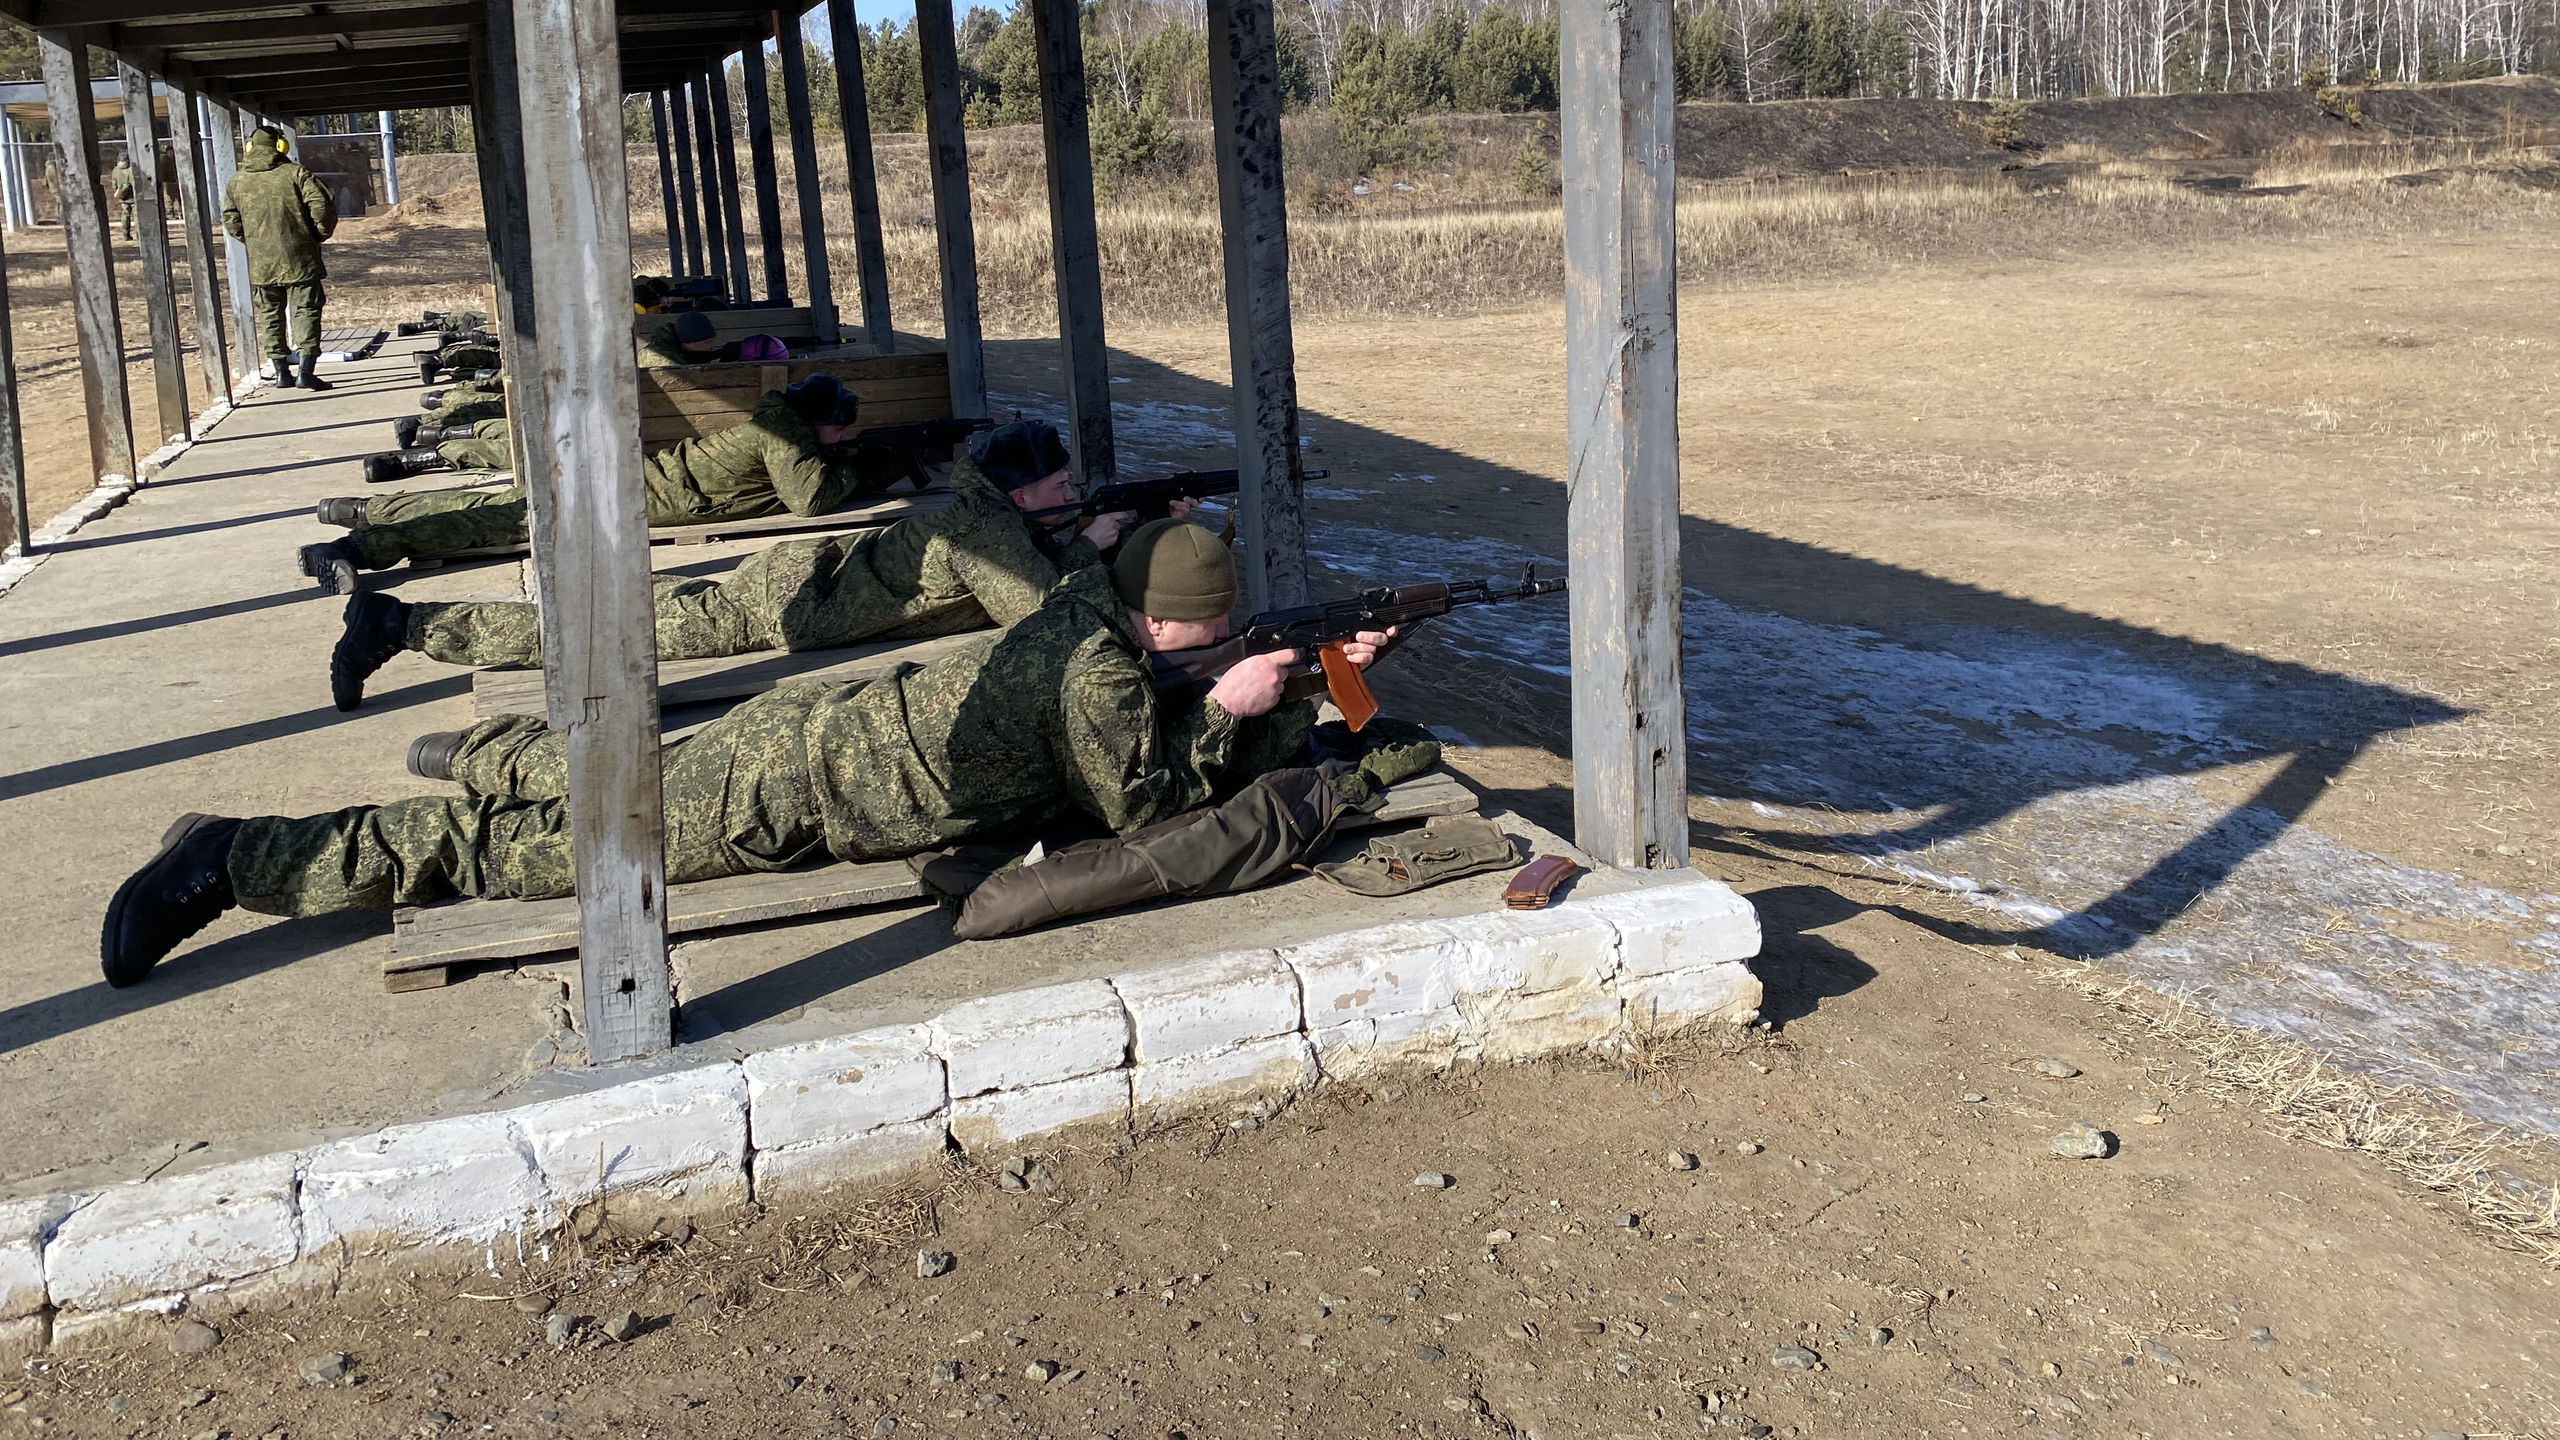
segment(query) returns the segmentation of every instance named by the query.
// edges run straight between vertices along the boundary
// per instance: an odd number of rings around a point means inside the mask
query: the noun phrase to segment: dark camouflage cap
[[[858,396],[845,388],[836,377],[821,373],[809,377],[788,387],[784,392],[787,403],[803,418],[816,425],[850,426],[858,415]]]
[[[1011,490],[1033,485],[1070,466],[1069,455],[1056,429],[1043,421],[1017,421],[977,435],[970,441],[971,462],[1000,488]]]
[[[1125,605],[1157,619],[1197,621],[1226,616],[1233,607],[1236,582],[1234,564],[1226,544],[1203,527],[1169,517],[1144,524],[1123,540],[1112,566],[1114,588]]]
[[[679,314],[674,323],[674,338],[681,344],[698,344],[715,339],[717,334],[717,327],[709,315],[700,311],[687,311]]]

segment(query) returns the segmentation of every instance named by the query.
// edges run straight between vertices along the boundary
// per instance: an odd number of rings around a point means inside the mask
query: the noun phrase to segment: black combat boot
[[[411,606],[390,596],[374,592],[360,592],[352,595],[343,613],[344,629],[332,652],[330,675],[333,700],[340,711],[356,711],[363,702],[365,680],[405,648]]]
[[[318,352],[305,352],[301,357],[300,388],[313,391],[326,391],[335,388],[332,383],[321,380],[316,373],[319,357]]]
[[[368,501],[362,497],[335,497],[319,501],[314,516],[320,523],[350,530],[364,526],[364,510]]]
[[[348,541],[341,539],[301,547],[298,554],[300,572],[314,579],[324,594],[354,594],[357,589],[357,571],[361,562],[358,554]]]
[[[227,872],[227,860],[241,820],[192,813],[181,816],[163,836],[160,852],[124,882],[111,901],[101,932],[101,963],[108,984],[120,988],[134,985],[180,944],[237,903]]]
[[[391,422],[395,437],[396,448],[405,449],[414,447],[418,443],[417,434],[423,422],[422,416],[399,416]]]
[[[433,448],[417,447],[367,456],[362,463],[363,476],[368,483],[379,483],[400,480],[419,474],[455,469]]]
[[[420,352],[416,357],[419,375],[421,385],[434,384],[444,367],[438,354],[432,351]]]
[[[450,782],[453,778],[453,765],[459,751],[472,732],[468,729],[453,731],[435,732],[420,736],[409,747],[406,758],[406,769],[413,775],[424,779]]]
[[[449,392],[441,390],[423,392],[417,401],[422,412],[433,411],[441,406]]]
[[[269,357],[263,378],[280,388],[291,387],[295,383],[292,371],[293,360],[291,354]]]

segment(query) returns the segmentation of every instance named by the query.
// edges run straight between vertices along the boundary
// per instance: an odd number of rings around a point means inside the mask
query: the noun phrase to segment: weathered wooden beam
[[[553,708],[566,723],[568,788],[579,905],[582,1024],[591,1061],[603,1062],[664,1051],[672,1040],[672,991],[664,913],[665,875],[654,630],[634,351],[622,326],[593,324],[593,317],[626,311],[631,270],[622,96],[613,0],[515,0],[518,89],[534,269],[535,359],[548,399],[542,425],[525,447],[537,571],[548,570],[541,635]]]
[[[459,72],[467,65],[467,46],[457,43],[439,42],[430,46],[388,45],[360,50],[330,50],[273,54],[246,54],[198,57],[195,63],[200,74],[222,76],[241,86],[273,77],[327,75],[351,78],[373,75],[394,79],[416,73]]]
[[[232,335],[236,337],[235,391],[260,373],[265,358],[253,324],[246,247],[240,240],[230,238],[226,230],[224,236],[224,272]],[[216,216],[227,203],[228,190],[240,159],[241,115],[227,86],[218,81],[204,82],[207,101],[208,137],[212,169],[212,199]]]
[[[873,139],[869,116],[860,31],[851,0],[826,0],[830,35],[838,63],[838,102],[854,222],[857,271],[866,342],[881,353],[891,353],[895,347]],[[951,100],[958,101],[956,56],[951,41],[919,23],[930,115],[940,114],[940,92],[934,88],[937,52],[948,62],[942,72],[951,82]],[[972,377],[980,371],[976,301],[973,287],[967,317],[967,347]],[[938,221],[943,182],[938,149],[934,180]],[[983,415],[983,383],[974,379],[979,407],[958,412],[974,417]],[[969,250],[971,281],[974,288],[974,245]],[[960,197],[965,219],[965,183]],[[960,165],[965,182],[965,148]]]
[[[226,402],[231,399],[230,364],[214,272],[213,222],[202,152],[197,90],[173,86],[170,92],[170,126],[187,256],[199,362],[209,398]]]
[[[784,80],[786,120],[794,161],[794,187],[799,215],[804,267],[804,281],[816,339],[822,344],[835,345],[841,339],[834,298],[806,60],[798,13],[777,12],[778,54]]]
[[[738,174],[732,104],[723,60],[708,71],[713,131],[713,150],[722,215],[722,232],[728,244],[728,280],[730,296],[735,303],[745,304],[753,299],[743,216],[742,191]]]
[[[719,168],[716,157],[709,76],[707,71],[690,85],[698,160],[696,168],[700,185],[702,240],[708,268],[699,272],[712,276],[725,296],[731,290],[728,254],[723,227],[723,206],[720,196]]]
[[[693,86],[689,83],[671,92],[669,109],[678,188],[677,197],[682,224],[683,256],[676,273],[690,278],[706,274],[699,193],[695,173],[691,118],[693,107]]]
[[[748,143],[763,265],[766,303],[789,304],[789,284],[781,221],[778,174],[767,76],[761,42],[749,44],[741,53]]]
[[[1109,482],[1116,475],[1089,129],[1089,102],[1080,35],[1079,0],[1026,0],[1033,10],[1061,352],[1061,376],[1067,395],[1071,454],[1078,479],[1088,488]]]
[[[112,39],[116,49],[167,48],[298,39],[313,34],[312,20],[305,16],[198,21],[185,20],[117,26]],[[325,22],[328,35],[430,32],[468,26],[481,12],[470,4],[388,10],[332,13]]]
[[[152,368],[161,444],[191,439],[185,365],[160,175],[161,163],[155,126],[151,76],[131,58],[119,53],[115,62],[122,90],[127,156],[132,167],[140,268],[152,353]]]
[[[669,108],[665,91],[653,91],[650,95],[653,134],[656,145],[661,196],[664,213],[670,276],[686,275],[683,235],[669,132]]]
[[[1568,556],[1571,577],[1572,709],[1577,844],[1606,864],[1655,868],[1685,867],[1689,851],[1682,661],[1674,187],[1674,84],[1671,0],[1564,0],[1562,112],[1566,293]]]
[[[23,427],[18,400],[18,377],[15,368],[4,240],[0,240],[0,506],[6,506],[8,517],[4,543],[13,546],[21,557],[33,553],[24,461]]]
[[[1299,449],[1281,124],[1282,104],[1273,0],[1208,0],[1207,23],[1211,98],[1224,247],[1224,273],[1233,394],[1229,409],[1238,449],[1240,531],[1249,609],[1258,610],[1306,603],[1309,588]]]
[[[100,478],[137,476],[121,325],[98,156],[97,129],[87,69],[86,34],[78,31],[44,30],[38,33],[51,129],[61,173],[65,241],[71,275],[73,317],[81,369],[84,406],[94,473]]]

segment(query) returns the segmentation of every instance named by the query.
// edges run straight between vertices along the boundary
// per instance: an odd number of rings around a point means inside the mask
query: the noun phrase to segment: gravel
[[[1674,1149],[1668,1153],[1667,1162],[1670,1169],[1677,1171],[1694,1171],[1700,1168],[1700,1159],[1697,1154]]]
[[[2165,1367],[2173,1369],[2184,1369],[2184,1360],[2173,1351],[2156,1340],[2146,1340],[2143,1345],[2143,1352],[2148,1358]]]
[[[915,1272],[918,1279],[933,1279],[949,1274],[956,1267],[956,1257],[949,1252],[924,1249],[918,1251],[915,1258]]]
[[[1781,1344],[1772,1349],[1772,1363],[1775,1368],[1793,1371],[1811,1371],[1817,1369],[1821,1362],[1817,1353],[1801,1345]]]
[[[1733,1148],[1737,1154],[1748,1156],[1756,1155],[1762,1153],[1764,1147],[1756,1142],[1745,1141],[1736,1144]]]
[[[2076,1121],[2049,1140],[2049,1149],[2057,1156],[2068,1159],[2093,1160],[2106,1158],[2112,1154],[2114,1147],[2112,1137],[2083,1121]]]
[[[343,1352],[332,1352],[304,1358],[297,1366],[297,1373],[306,1384],[317,1386],[335,1385],[347,1377],[352,1368],[351,1357]]]
[[[1445,1352],[1439,1347],[1428,1345],[1417,1345],[1414,1351],[1417,1358],[1428,1364],[1439,1364],[1445,1359]]]
[[[2032,1064],[2032,1068],[2038,1075],[2055,1079],[2065,1079],[2078,1078],[2083,1073],[2079,1067],[2065,1060],[2047,1057],[2036,1059]]]
[[[642,1331],[642,1321],[636,1311],[626,1310],[604,1321],[603,1330],[607,1337],[615,1342],[626,1343],[638,1337]]]
[[[1423,1188],[1444,1189],[1453,1187],[1456,1182],[1453,1176],[1444,1172],[1434,1171],[1427,1171],[1419,1173],[1412,1182],[1414,1186]]]
[[[168,1348],[173,1355],[185,1356],[206,1353],[221,1344],[221,1333],[214,1327],[201,1321],[186,1318],[172,1328],[168,1338]]]
[[[584,1321],[584,1317],[565,1313],[555,1312],[546,1318],[544,1330],[545,1342],[555,1347],[563,1346],[572,1339]]]

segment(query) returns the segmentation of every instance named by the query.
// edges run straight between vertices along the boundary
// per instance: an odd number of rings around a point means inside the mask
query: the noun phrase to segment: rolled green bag
[[[1521,863],[1514,840],[1492,822],[1475,814],[1436,816],[1415,830],[1376,837],[1353,859],[1313,867],[1318,876],[1355,893],[1374,898],[1389,898],[1485,871],[1510,868]]]

